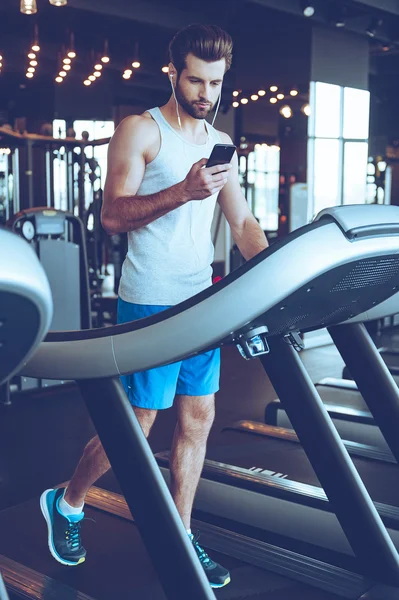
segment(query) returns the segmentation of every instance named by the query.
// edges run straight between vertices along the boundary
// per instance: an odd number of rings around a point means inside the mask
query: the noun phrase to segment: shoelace
[[[199,559],[201,563],[206,564],[210,563],[212,562],[205,550],[199,545],[198,541],[200,536],[199,532],[192,538],[192,542],[197,553]]]
[[[65,532],[66,539],[70,544],[72,549],[74,550],[80,547],[80,527],[81,523],[80,522],[72,523],[74,522],[69,522],[67,530]]]

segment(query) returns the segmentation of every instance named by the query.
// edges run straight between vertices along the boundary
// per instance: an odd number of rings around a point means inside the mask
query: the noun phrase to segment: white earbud
[[[175,89],[173,83],[174,74],[169,74],[170,81],[171,83],[172,91],[174,98],[176,107],[176,111],[179,127],[182,134],[183,134],[180,116],[179,111],[178,102],[176,96]]]

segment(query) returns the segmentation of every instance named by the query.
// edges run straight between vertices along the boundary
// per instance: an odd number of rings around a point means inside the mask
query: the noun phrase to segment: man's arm
[[[185,197],[179,184],[160,192],[143,197],[137,196],[136,193],[140,186],[144,175],[146,163],[145,156],[151,142],[156,142],[157,128],[147,118],[140,116],[132,116],[123,120],[116,130],[111,140],[108,151],[108,168],[104,191],[104,199],[101,217],[103,227],[110,235],[134,230],[147,224],[185,203]]]
[[[248,260],[266,248],[268,244],[265,234],[250,210],[247,202],[241,190],[238,175],[238,160],[236,152],[231,162],[232,167],[228,181],[219,194],[218,201],[221,208],[230,226],[233,238],[244,258]],[[224,143],[232,143],[230,138],[226,133],[219,132]]]
[[[227,180],[227,175],[221,172],[224,167],[214,167],[210,169],[202,169],[208,159],[202,159],[195,163],[184,180],[166,189],[150,195],[138,196],[137,192],[144,176],[148,149],[152,144],[156,145],[159,138],[158,126],[144,116],[132,116],[127,118],[118,126],[110,143],[108,151],[108,168],[104,191],[104,199],[101,216],[102,225],[108,234],[112,235],[141,228],[169,212],[194,199],[203,199],[220,190]]]

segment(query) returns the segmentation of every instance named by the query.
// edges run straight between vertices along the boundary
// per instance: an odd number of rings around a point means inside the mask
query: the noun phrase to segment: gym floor
[[[38,561],[48,558],[44,524],[41,536],[36,514],[39,510],[37,498],[42,491],[69,479],[87,441],[95,433],[83,402],[75,386],[71,383],[56,394],[50,388],[43,392],[13,397],[11,406],[0,406],[0,509],[24,503],[23,516],[16,521],[22,529],[28,528],[32,542],[25,550]],[[275,398],[275,393],[259,361],[243,361],[235,347],[222,348],[221,389],[217,397],[216,419],[210,436],[210,444],[214,443],[221,429],[232,422],[242,419],[263,421],[265,405]],[[268,590],[265,595],[256,596],[260,600],[264,597],[282,600],[335,600],[335,596],[304,586],[302,592],[300,585],[275,575],[268,574],[267,587],[260,581],[258,589]],[[324,377],[341,377],[343,362],[333,345],[304,351],[300,355],[313,381],[317,381]],[[150,443],[154,452],[170,448],[176,415],[173,408],[159,414],[151,435]],[[233,573],[238,593],[247,593],[244,583],[249,581],[243,566]],[[399,331],[381,338],[381,344],[399,348]],[[109,472],[96,486],[117,489],[113,475]],[[99,560],[105,559],[103,569],[108,571],[121,570],[121,565],[105,560],[107,552],[101,552]],[[69,581],[69,568],[63,574],[54,562],[54,578]],[[154,588],[148,591],[152,600],[163,597],[154,581]],[[110,546],[118,537],[112,526],[108,533]],[[234,559],[219,558],[231,569],[235,568]],[[15,543],[8,530],[6,545],[11,547]],[[89,548],[91,543],[90,522],[86,534]],[[223,599],[225,593],[221,589],[216,596]],[[99,579],[98,598],[102,597]],[[11,520],[13,511],[8,513]],[[254,576],[258,574],[258,570],[254,570]],[[94,515],[97,522],[100,516]]]

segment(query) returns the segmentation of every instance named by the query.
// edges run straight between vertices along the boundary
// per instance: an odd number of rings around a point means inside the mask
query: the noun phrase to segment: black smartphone
[[[206,165],[206,168],[211,167],[216,165],[220,165],[225,164],[230,162],[236,149],[236,146],[232,144],[215,144],[213,148],[210,156]]]

